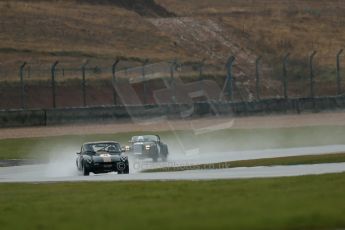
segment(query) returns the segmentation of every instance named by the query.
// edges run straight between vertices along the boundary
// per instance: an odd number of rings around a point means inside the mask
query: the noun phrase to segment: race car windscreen
[[[104,154],[105,152],[109,154],[114,155],[121,154],[121,148],[119,144],[115,143],[97,143],[93,144],[89,144],[86,146],[87,150],[94,153],[95,154]]]
[[[154,142],[158,141],[158,137],[154,135],[146,135],[142,136],[136,136],[132,137],[132,140],[130,141],[135,142]]]

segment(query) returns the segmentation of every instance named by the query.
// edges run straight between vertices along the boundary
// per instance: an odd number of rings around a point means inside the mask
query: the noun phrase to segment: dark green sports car
[[[77,153],[78,156],[76,160],[77,169],[81,172],[87,177],[91,172],[96,174],[100,173],[117,172],[120,174],[129,174],[129,164],[127,156],[122,155],[123,152],[119,143],[112,141],[105,141],[101,142],[96,142],[86,143],[81,146],[81,151]]]

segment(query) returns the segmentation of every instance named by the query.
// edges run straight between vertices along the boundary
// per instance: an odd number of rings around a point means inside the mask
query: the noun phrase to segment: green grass
[[[345,227],[345,199],[343,199],[345,192],[345,173],[315,176],[268,179],[230,180],[213,181],[173,182],[114,182],[43,184],[0,184],[0,223],[1,229],[131,229],[202,229],[271,230],[282,229],[286,230],[309,229],[340,229]]]
[[[330,163],[334,163],[345,162],[345,153],[336,153],[334,154],[316,155],[294,156],[288,157],[268,158],[249,160],[232,161],[215,163],[203,164],[193,165],[187,166],[167,167],[151,169],[143,170],[143,172],[151,173],[154,172],[170,172],[190,170],[218,169],[230,168],[243,167],[270,166],[279,165],[292,165],[311,164]]]
[[[93,135],[70,135],[53,137],[31,138],[10,139],[0,140],[0,159],[10,159],[43,158],[47,156],[53,150],[60,149],[63,151],[67,146],[80,147],[84,142],[106,140],[116,140],[124,144],[127,142],[134,133],[125,133],[123,134],[115,134]]]
[[[235,129],[221,130],[200,135],[194,135],[192,131],[178,131],[174,133],[170,131],[160,132],[155,132],[162,136],[162,140],[168,144],[171,152],[181,152],[185,150],[199,148],[201,154],[208,153],[235,150],[270,149],[326,145],[345,144],[345,126],[318,126],[316,127],[284,128],[268,129]],[[53,149],[61,148],[62,152],[66,146],[81,146],[82,143],[87,141],[110,140],[116,140],[125,145],[132,135],[140,134],[140,132],[134,132],[132,133],[127,133],[87,135],[74,135],[55,137],[34,138],[12,139],[8,139],[0,140],[0,159],[7,159],[40,158]],[[154,132],[144,132],[148,134]]]

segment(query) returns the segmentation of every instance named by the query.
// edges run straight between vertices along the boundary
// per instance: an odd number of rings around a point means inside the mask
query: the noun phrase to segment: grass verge
[[[345,153],[336,153],[334,154],[315,155],[295,156],[287,157],[269,158],[249,160],[232,161],[216,163],[205,164],[191,165],[187,166],[167,167],[151,169],[143,170],[142,172],[150,173],[157,172],[171,172],[191,170],[219,169],[231,168],[242,167],[270,166],[279,165],[293,165],[310,164],[333,163],[345,162]]]
[[[286,178],[264,179],[176,182],[116,182],[37,184],[0,184],[0,221],[1,229],[82,229],[113,229],[115,225],[117,229],[209,229],[270,230],[283,229],[287,230],[306,229],[340,229],[345,227],[345,201],[343,197],[345,193],[345,173],[314,176],[307,176]]]
[[[9,139],[0,140],[0,160],[7,159],[15,159],[40,158],[48,156],[50,152],[54,151],[71,152],[71,154],[78,151],[83,142],[91,141],[112,140],[116,140],[122,144],[126,144],[132,135],[139,135],[144,133],[151,134],[159,134],[164,142],[168,144],[171,153],[181,153],[186,150],[199,148],[201,154],[207,154],[215,152],[221,152],[259,149],[270,149],[302,147],[345,144],[345,126],[316,126],[314,127],[283,128],[265,129],[232,129],[220,130],[197,135],[190,131],[178,131],[174,132],[170,131],[158,132],[133,132],[127,133],[71,135],[55,137]]]

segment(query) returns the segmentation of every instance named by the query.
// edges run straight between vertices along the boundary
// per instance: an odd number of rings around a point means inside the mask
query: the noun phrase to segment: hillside
[[[249,49],[254,53],[273,54],[280,54],[287,51],[295,53],[299,56],[307,55],[310,51],[316,49],[324,52],[334,53],[344,44],[345,36],[344,32],[345,18],[343,11],[345,7],[345,3],[337,1],[289,1],[285,0],[271,1],[260,1],[190,0],[186,1],[178,0],[129,0],[72,0],[48,1],[36,0],[26,1],[0,0],[0,49],[2,58],[5,53],[19,53],[23,51],[41,56],[49,56],[53,53],[62,56],[78,56],[107,57],[122,56],[140,58],[169,59],[173,57],[192,58],[211,58],[215,56],[223,56],[231,50],[229,45],[205,42],[195,56],[195,47],[185,46],[182,37],[190,35],[198,23],[204,25],[211,24],[219,33],[225,41],[237,44],[240,48]],[[176,22],[181,16],[185,25],[185,18],[195,22],[186,25],[176,36],[174,29]],[[155,19],[172,17],[178,15],[177,19],[155,22]],[[201,32],[199,39],[203,39]],[[153,21],[146,18],[154,18]],[[169,25],[171,29],[167,31]]]
[[[295,80],[308,75],[307,57],[314,50],[318,51],[315,64],[324,70],[319,73],[320,79],[333,79],[336,53],[345,43],[345,3],[335,0],[328,1],[314,0],[243,1],[239,0],[112,0],[32,0],[28,1],[14,0],[0,0],[0,78],[2,69],[14,69],[14,76],[17,76],[17,68],[22,61],[27,61],[34,65],[49,67],[56,60],[78,68],[87,59],[95,65],[109,66],[117,56],[130,61],[135,61],[134,66],[148,58],[152,62],[178,58],[184,62],[193,62],[203,60],[224,72],[224,67],[227,57],[231,54],[236,56],[235,75],[246,84],[252,84],[256,56],[263,56],[264,67],[262,71],[267,80],[277,78],[281,75],[281,59],[287,52],[291,52],[290,67]],[[6,74],[2,73],[2,79],[9,78]]]
[[[141,18],[136,12],[127,10],[114,4],[109,5],[80,3],[72,1],[0,1],[0,62],[15,62],[19,59],[39,60],[51,62],[54,59],[61,58],[78,59],[76,62],[86,58],[93,58],[112,59],[117,56],[142,59],[149,57],[154,59],[173,58],[179,53],[183,54],[184,51],[172,47],[172,41],[166,36],[157,31],[155,27]]]

